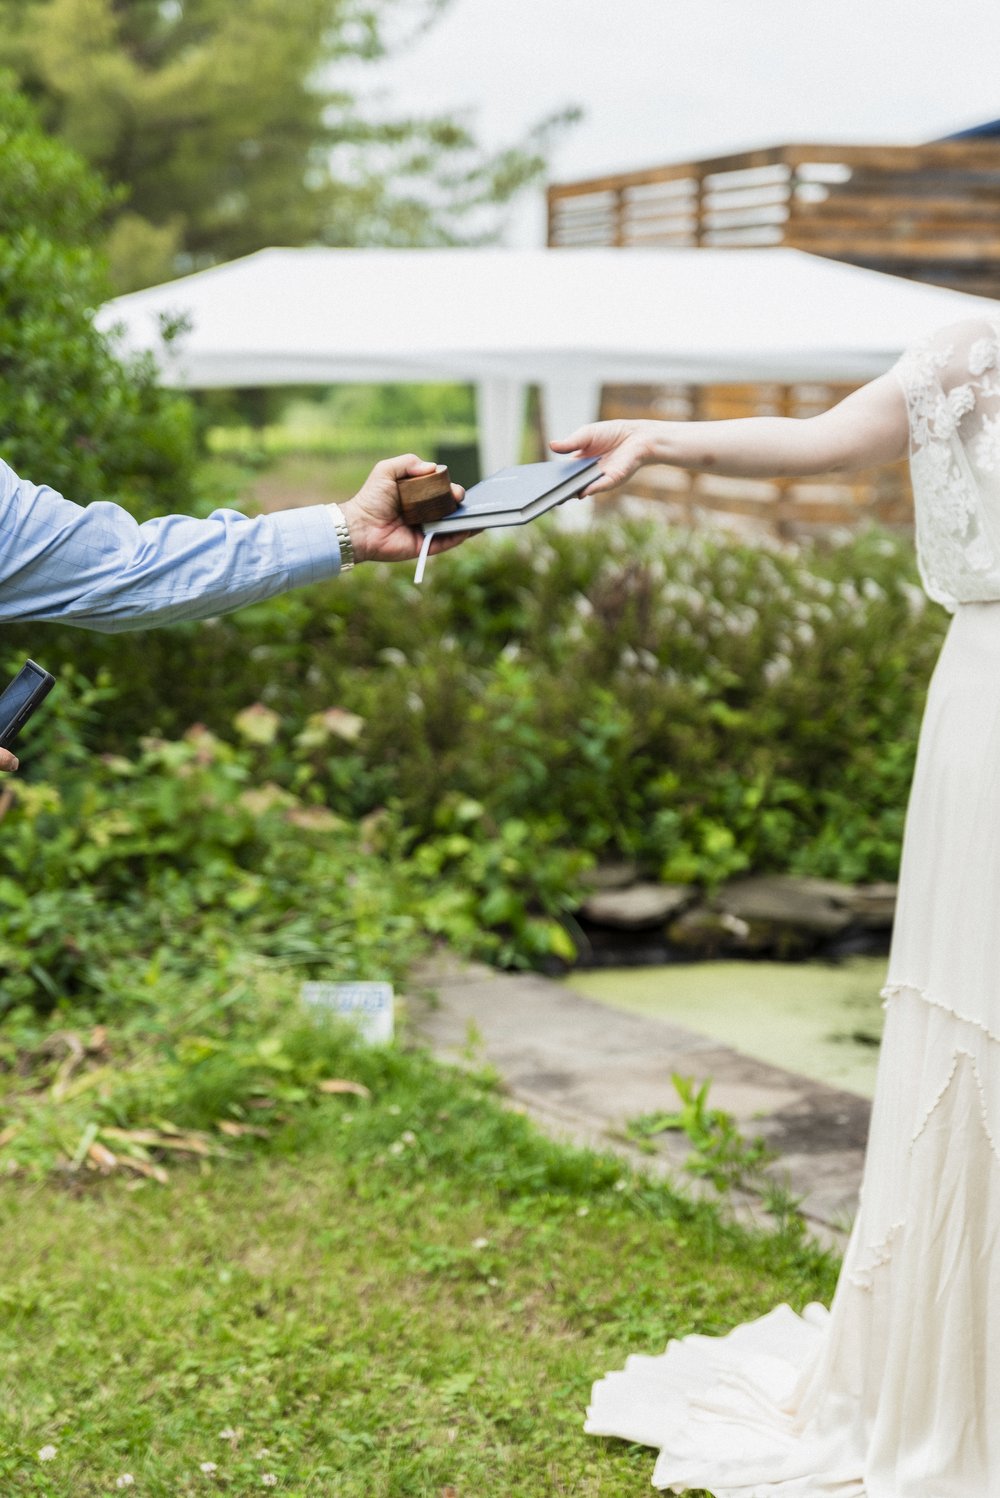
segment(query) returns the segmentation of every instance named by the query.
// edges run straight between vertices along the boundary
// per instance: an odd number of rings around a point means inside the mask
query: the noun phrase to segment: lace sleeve
[[[963,599],[1000,597],[1000,313],[951,325],[911,346],[892,369],[906,396],[910,431],[910,461],[914,495],[917,545],[922,577],[929,595],[952,610]]]
[[[893,369],[906,397],[910,419],[911,449],[919,449],[938,438],[949,438],[958,430],[964,440],[977,440],[981,433],[976,429],[987,415],[994,415],[1000,392],[998,322],[985,318],[956,323],[918,341],[902,355]]]

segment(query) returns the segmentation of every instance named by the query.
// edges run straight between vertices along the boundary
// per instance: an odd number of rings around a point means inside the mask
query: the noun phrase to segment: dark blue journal
[[[429,544],[435,535],[524,524],[566,500],[579,495],[599,474],[599,465],[594,459],[559,459],[551,461],[505,468],[469,488],[461,505],[449,516],[423,525],[424,539],[415,580],[421,582]]]

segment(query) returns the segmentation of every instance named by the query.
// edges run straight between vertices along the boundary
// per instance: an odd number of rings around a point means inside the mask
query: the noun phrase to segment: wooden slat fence
[[[1000,297],[1000,141],[959,141],[917,146],[791,145],[552,186],[548,191],[549,245],[709,246],[737,248],[788,245],[894,273]]]

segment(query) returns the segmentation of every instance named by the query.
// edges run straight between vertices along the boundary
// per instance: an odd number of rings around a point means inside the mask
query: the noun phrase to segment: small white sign
[[[394,997],[392,985],[386,982],[360,982],[306,982],[301,985],[300,996],[305,1007],[343,1017],[356,1026],[364,1039],[371,1043],[389,1043],[394,1037]]]

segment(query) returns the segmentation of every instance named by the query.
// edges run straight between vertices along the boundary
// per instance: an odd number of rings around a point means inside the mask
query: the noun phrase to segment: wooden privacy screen
[[[1000,141],[953,141],[914,146],[791,145],[558,185],[548,191],[549,246],[629,246],[794,247],[897,275],[1000,298]],[[643,489],[651,496],[674,499],[691,515],[708,511],[754,522],[784,534],[874,519],[893,527],[911,523],[911,497],[904,463],[891,469],[836,483],[818,480],[762,484],[651,471]],[[711,418],[757,414],[810,415],[848,394],[850,386],[741,386],[692,388],[619,387],[605,391],[604,414]]]
[[[912,278],[1000,297],[1000,142],[978,141],[903,147],[793,145],[554,186],[548,189],[549,245],[612,245],[754,247],[783,244]]]

